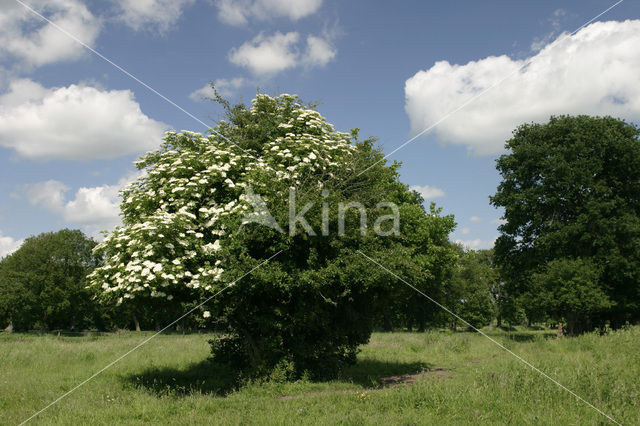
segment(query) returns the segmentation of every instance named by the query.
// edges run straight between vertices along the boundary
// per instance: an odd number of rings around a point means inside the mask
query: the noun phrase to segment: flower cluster
[[[260,131],[259,121],[267,115],[278,123],[259,149],[246,150],[232,142],[238,133],[234,123],[221,122],[210,134],[204,135],[188,131],[168,132],[160,149],[147,153],[135,165],[146,173],[122,190],[121,212],[123,224],[106,237],[95,249],[104,256],[105,263],[90,275],[91,285],[100,287],[104,295],[119,301],[141,297],[152,297],[172,300],[176,292],[186,290],[212,292],[219,288],[224,274],[225,240],[234,236],[225,225],[227,217],[244,215],[250,207],[245,195],[247,184],[255,187],[268,186],[268,182],[256,182],[256,173],[269,173],[272,178],[293,185],[299,183],[301,176],[310,174],[320,178],[333,176],[340,166],[348,163],[354,149],[350,134],[336,131],[320,114],[299,104],[296,96],[284,94],[277,97],[258,95],[247,112],[249,119],[245,130]]]

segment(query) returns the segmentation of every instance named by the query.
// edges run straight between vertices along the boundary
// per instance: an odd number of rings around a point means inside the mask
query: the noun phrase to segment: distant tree
[[[457,266],[445,287],[447,307],[475,327],[479,328],[489,324],[495,318],[495,302],[492,292],[498,283],[498,275],[492,264],[492,250],[466,250],[457,245],[459,254]],[[451,328],[455,330],[460,325],[456,318],[449,316]]]
[[[166,308],[205,299],[240,277],[244,278],[203,308],[212,325],[227,332],[212,341],[213,359],[247,375],[263,374],[282,364],[292,374],[331,375],[346,363],[354,362],[359,345],[368,342],[377,313],[403,284],[363,257],[358,250],[381,261],[413,283],[428,285],[441,268],[447,268],[448,247],[439,247],[455,224],[450,216],[442,217],[434,206],[427,213],[419,198],[398,180],[397,165],[387,165],[371,140],[358,140],[356,131],[340,133],[310,106],[303,105],[295,95],[257,96],[250,106],[225,104],[228,117],[208,135],[169,132],[160,148],[145,155],[136,165],[148,173],[123,191],[122,213],[124,225],[105,238],[98,249],[106,257],[106,264],[91,275],[94,287],[102,289],[105,302]],[[247,220],[247,214],[256,212],[249,190],[261,197],[280,230]],[[308,205],[304,218],[310,229],[289,221],[292,207],[298,212]],[[393,207],[379,202],[395,202],[400,220],[397,233],[389,220],[378,221],[393,212]],[[340,214],[340,203],[359,202],[363,210],[351,208]],[[264,265],[265,260],[281,250],[280,254]],[[368,227],[360,227],[365,214]]]
[[[613,304],[599,283],[600,275],[599,269],[590,262],[580,259],[558,259],[548,262],[539,272],[532,274],[529,293],[537,296],[531,301],[536,304],[554,320],[566,323],[567,334],[574,335],[592,328],[594,316],[610,308]]]
[[[636,126],[610,117],[562,116],[551,118],[547,124],[526,124],[519,127],[505,146],[510,152],[498,158],[497,167],[503,178],[491,200],[493,205],[504,208],[506,223],[500,226],[501,234],[495,243],[495,256],[502,273],[508,300],[520,299],[529,316],[558,315],[560,311],[532,289],[532,278],[539,285],[574,286],[570,292],[578,307],[594,301],[594,295],[601,295],[606,303],[596,304],[597,309],[590,311],[592,328],[609,320],[614,328],[640,318],[640,153],[639,130]]]
[[[86,275],[100,264],[100,258],[93,254],[92,250],[96,243],[78,230],[65,229],[57,232],[45,233],[27,238],[20,248],[0,262],[0,319],[5,323],[12,323],[15,329],[22,330],[35,329],[68,329],[72,330],[95,326],[101,315],[97,303],[91,298],[96,294],[87,289]]]

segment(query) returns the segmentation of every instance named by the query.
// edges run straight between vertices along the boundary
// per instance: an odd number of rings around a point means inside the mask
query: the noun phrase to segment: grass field
[[[266,383],[249,383],[238,389],[229,389],[229,374],[208,364],[209,348],[206,335],[160,335],[34,419],[33,423],[54,424],[459,424],[607,424],[607,419],[478,334],[433,331],[424,333],[375,333],[359,356],[359,362],[335,381],[282,383],[275,379]],[[640,424],[640,328],[636,327],[602,336],[591,334],[575,338],[556,339],[551,330],[486,331],[494,338],[623,424]],[[63,337],[0,333],[0,423],[18,424],[149,336],[144,333],[125,333],[99,336]]]

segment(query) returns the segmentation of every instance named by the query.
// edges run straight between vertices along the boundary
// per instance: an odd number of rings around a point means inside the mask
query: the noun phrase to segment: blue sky
[[[626,0],[575,34],[571,33],[615,3],[595,0],[518,2],[508,1],[394,2],[311,0],[127,0],[94,2],[78,0],[29,0],[25,3],[189,112],[195,119],[168,103],[13,0],[1,0],[0,5],[0,256],[13,251],[26,236],[67,227],[79,228],[93,236],[118,224],[118,188],[136,176],[132,162],[142,153],[159,145],[164,129],[203,131],[221,117],[219,107],[200,98],[212,80],[231,101],[251,101],[258,86],[263,93],[296,93],[307,101],[320,101],[319,111],[341,131],[359,126],[361,136],[375,136],[386,154],[446,115],[443,122],[389,157],[402,162],[401,179],[456,216],[458,227],[452,237],[472,248],[491,247],[501,213],[490,206],[488,196],[494,193],[500,178],[493,165],[512,129],[522,122],[544,122],[551,114],[609,114],[640,122],[640,3]]]

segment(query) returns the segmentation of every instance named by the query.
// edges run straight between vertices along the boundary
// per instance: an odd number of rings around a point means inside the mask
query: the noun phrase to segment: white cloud
[[[271,36],[266,37],[261,33],[249,42],[247,42],[237,48],[233,48],[229,53],[229,60],[236,65],[247,68],[256,75],[270,75],[296,66],[298,61],[298,54],[295,48],[300,35],[296,32],[291,32],[284,34],[277,32]]]
[[[113,158],[157,148],[168,125],[154,120],[143,114],[131,91],[127,90],[115,90],[109,91],[81,85],[72,85],[60,88],[45,88],[32,80],[22,79],[11,82],[8,93],[0,95],[0,146],[13,148],[22,156],[34,159],[65,159],[82,160],[98,158]]]
[[[470,221],[474,223],[478,223],[483,221],[483,219],[477,216],[471,216],[470,219]]]
[[[15,195],[25,194],[27,198],[32,205],[37,205],[51,211],[60,212],[64,203],[64,193],[70,189],[61,182],[54,180],[49,180],[49,181],[33,184],[26,185],[22,186],[20,192]]]
[[[502,225],[508,222],[504,219],[497,218],[499,219],[495,219],[490,222],[492,224],[498,225]]]
[[[0,231],[0,259],[12,253],[18,249],[22,244],[24,240],[15,240],[12,238],[7,236],[3,236],[2,231]]]
[[[631,120],[640,120],[640,84],[638,78],[640,59],[636,46],[640,45],[640,20],[628,20],[623,22],[614,21],[593,23],[567,39],[564,34],[527,60],[514,60],[505,55],[497,57],[492,56],[462,65],[452,64],[446,61],[437,62],[428,70],[419,72],[405,82],[406,111],[410,119],[412,131],[418,133],[473,97],[511,74],[515,74],[435,127],[435,133],[441,141],[464,146],[476,154],[487,155],[501,152],[513,129],[525,122],[545,122],[551,115],[570,114],[610,115]],[[518,71],[529,59],[531,64]]]
[[[77,190],[72,199],[68,199],[66,195],[70,189],[67,185],[55,180],[51,180],[34,184],[24,185],[20,188],[20,192],[24,194],[31,204],[42,208],[61,217],[64,221],[81,226],[85,232],[96,238],[100,238],[100,232],[105,230],[109,231],[121,223],[119,206],[121,202],[119,191],[128,183],[141,176],[140,172],[124,176],[116,185],[105,185],[94,187],[82,187]]]
[[[496,238],[492,240],[484,240],[480,239],[466,240],[456,240],[455,242],[462,245],[466,248],[476,250],[493,248]]]
[[[470,234],[471,230],[471,229],[467,227],[463,227],[465,228],[462,228],[460,232],[461,232],[462,235],[466,235]]]
[[[81,57],[85,52],[84,47],[15,1],[2,1],[0,5],[0,56],[9,55],[16,58],[29,67],[38,66],[66,60],[75,60]],[[90,46],[94,44],[100,30],[101,23],[87,8],[80,0],[34,0],[27,3],[35,10],[42,14],[54,23]]]
[[[223,22],[232,25],[244,25],[248,23],[249,19],[265,20],[282,17],[288,18],[293,21],[310,15],[316,12],[322,4],[322,0],[219,0],[215,3],[218,8],[218,17]]]
[[[437,198],[441,198],[446,196],[445,192],[441,189],[433,186],[427,185],[419,186],[421,185],[413,185],[408,189],[418,192],[422,196],[424,200],[429,200]]]
[[[236,77],[231,79],[216,79],[214,82],[216,89],[221,96],[226,97],[230,97],[240,88],[248,84],[247,80],[241,77]],[[206,84],[206,85],[196,90],[189,95],[189,98],[194,101],[201,101],[205,97],[213,98],[215,94],[210,84]]]
[[[333,46],[328,41],[323,38],[310,35],[307,38],[307,48],[303,60],[304,64],[311,67],[318,66],[322,67],[335,58],[337,52]]]
[[[306,46],[303,53],[299,44],[300,34],[296,32],[291,32],[284,34],[277,32],[270,36],[265,36],[262,32],[253,39],[237,48],[233,48],[229,53],[229,59],[233,64],[247,68],[254,74],[268,77],[284,70],[301,66],[310,67],[324,66],[336,57],[337,51],[326,38],[309,35],[306,40]]]
[[[185,7],[189,6],[194,3],[194,0],[115,0],[118,6],[120,12],[117,18],[133,29],[137,31],[144,29],[155,30],[162,33],[170,29],[180,18]]]

